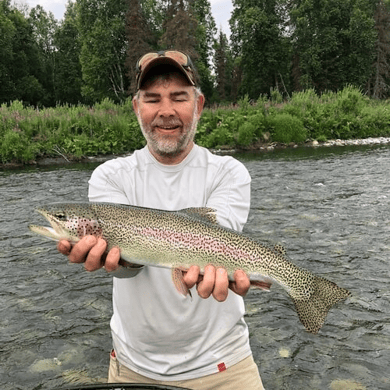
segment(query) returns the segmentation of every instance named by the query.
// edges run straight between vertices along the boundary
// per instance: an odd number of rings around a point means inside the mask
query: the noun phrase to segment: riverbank
[[[349,86],[338,92],[329,92],[318,96],[313,89],[294,93],[289,100],[275,99],[262,96],[255,102],[245,97],[233,105],[206,108],[203,112],[197,127],[195,141],[198,145],[223,153],[231,153],[235,150],[242,151],[270,150],[301,145],[318,146],[375,143],[374,139],[382,139],[390,137],[390,117],[389,102],[370,99],[358,89]],[[88,161],[89,156],[109,156],[120,155],[142,148],[145,141],[129,100],[119,105],[107,100],[90,106],[74,106],[64,105],[51,108],[37,109],[33,107],[24,107],[22,102],[16,101],[0,107],[0,161],[7,166],[18,166],[36,164],[46,161],[66,163],[77,161]]]
[[[253,151],[268,153],[278,149],[289,148],[301,148],[310,147],[314,148],[325,147],[362,146],[366,146],[385,145],[390,144],[390,137],[371,137],[371,138],[351,140],[342,140],[338,139],[319,142],[315,140],[306,142],[302,144],[294,143],[284,144],[273,142],[253,145],[249,147],[236,149],[225,147],[227,148],[210,149],[211,152],[215,154],[224,155],[233,154],[238,152]],[[20,168],[24,166],[36,166],[41,167],[57,165],[65,165],[77,163],[101,163],[119,157],[123,157],[133,154],[131,153],[124,153],[120,154],[115,154],[91,156],[85,156],[74,158],[69,158],[65,156],[51,157],[44,157],[24,163],[14,162],[0,163],[0,169],[13,169]]]

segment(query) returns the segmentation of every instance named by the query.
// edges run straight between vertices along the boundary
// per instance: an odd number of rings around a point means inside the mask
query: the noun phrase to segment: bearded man
[[[233,282],[229,282],[226,269],[207,266],[201,276],[199,267],[193,266],[184,274],[184,283],[194,292],[192,301],[178,294],[172,282],[170,270],[146,266],[127,268],[119,266],[120,248],[112,248],[106,256],[106,243],[103,239],[87,236],[73,246],[63,239],[57,248],[74,263],[83,263],[89,272],[103,267],[113,275],[113,313],[111,324],[113,347],[110,357],[109,383],[147,383],[177,386],[200,390],[256,390],[264,389],[250,348],[248,328],[244,320],[244,306],[243,297],[251,285],[244,271],[236,271]],[[187,54],[173,50],[146,54],[137,61],[137,93],[133,100],[133,107],[148,145],[128,157],[114,159],[99,166],[93,173],[89,182],[89,200],[95,202],[118,203],[173,211],[191,207],[207,207],[215,209],[218,222],[224,226],[241,231],[247,219],[250,205],[250,176],[243,164],[228,156],[217,156],[194,143],[196,128],[206,99],[199,89],[194,67]]]

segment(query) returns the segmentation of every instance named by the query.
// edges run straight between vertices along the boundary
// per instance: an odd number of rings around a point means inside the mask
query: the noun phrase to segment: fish
[[[55,203],[38,207],[37,211],[50,223],[51,227],[30,225],[29,229],[33,232],[54,240],[66,239],[76,244],[85,234],[105,238],[108,250],[114,247],[120,247],[121,259],[120,264],[126,266],[150,266],[171,268],[173,284],[182,295],[188,295],[189,291],[183,280],[183,273],[193,265],[200,266],[201,273],[208,264],[225,268],[231,281],[236,270],[243,270],[249,278],[252,287],[269,291],[273,281],[283,287],[294,303],[299,319],[309,333],[316,334],[320,330],[331,307],[351,295],[349,291],[324,278],[296,265],[287,258],[286,252],[282,246],[265,244],[247,234],[218,225],[216,210],[206,207],[198,207],[172,211],[109,203]]]

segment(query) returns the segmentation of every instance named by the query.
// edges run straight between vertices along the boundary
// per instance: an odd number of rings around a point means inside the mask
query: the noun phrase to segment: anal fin
[[[260,289],[269,292],[272,284],[272,282],[264,281],[255,281],[251,280],[250,282],[250,286],[253,288]]]

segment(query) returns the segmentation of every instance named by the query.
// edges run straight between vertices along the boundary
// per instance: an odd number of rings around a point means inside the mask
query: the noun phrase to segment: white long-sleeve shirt
[[[218,302],[212,297],[205,300],[199,297],[196,291],[192,292],[193,299],[182,297],[173,286],[170,270],[154,267],[143,267],[140,271],[127,274],[119,272],[113,279],[113,315],[111,321],[113,345],[120,363],[144,376],[158,380],[186,380],[218,372],[220,367],[228,367],[251,355],[248,330],[243,318],[244,312],[243,299],[230,291],[225,302]],[[207,150],[195,145],[187,157],[179,165],[162,165],[154,158],[146,147],[130,156],[109,161],[99,166],[93,173],[89,182],[89,200],[95,202],[110,202],[168,210],[178,210],[190,207],[210,207],[216,209],[218,222],[222,225],[241,231],[249,213],[250,195],[250,177],[244,165],[231,157],[215,156]]]

